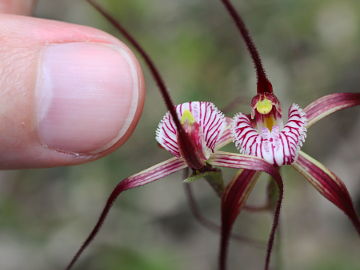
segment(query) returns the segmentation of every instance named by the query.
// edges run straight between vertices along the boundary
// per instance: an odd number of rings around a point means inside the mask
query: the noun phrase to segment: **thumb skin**
[[[144,86],[142,73],[138,63],[131,51],[123,44],[113,37],[96,29],[54,21],[11,15],[1,14],[0,19],[0,132],[0,169],[50,167],[82,163],[99,158],[111,152],[124,143],[135,128],[143,107],[144,95]]]
[[[5,13],[15,14],[24,15],[29,15],[34,7],[37,1],[38,0],[0,0],[0,12]]]

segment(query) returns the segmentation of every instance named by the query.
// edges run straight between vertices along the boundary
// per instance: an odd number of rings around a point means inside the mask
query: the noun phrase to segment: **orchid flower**
[[[282,189],[282,183],[281,178],[276,168],[261,158],[247,155],[229,153],[218,151],[218,149],[232,140],[231,129],[231,119],[227,118],[217,109],[215,105],[209,102],[188,102],[175,106],[173,104],[164,82],[152,60],[135,39],[110,15],[92,0],[86,0],[93,6],[113,24],[135,48],[143,58],[156,82],[159,88],[166,105],[169,111],[165,115],[159,125],[156,132],[156,139],[161,146],[173,155],[173,157],[138,173],[122,180],[115,186],[108,199],[95,226],[69,264],[66,269],[71,269],[84,250],[94,238],[100,229],[117,197],[124,191],[144,185],[165,177],[182,169],[187,168],[192,169],[194,178],[218,172],[220,171],[212,166],[228,167],[239,169],[246,169],[266,172],[272,176]]]
[[[272,86],[266,75],[258,52],[242,19],[229,0],[220,0],[223,4],[238,28],[253,61],[257,75],[257,95],[251,100],[251,111],[249,115],[239,113],[234,116],[232,131],[235,144],[241,153],[263,159],[275,168],[285,165],[291,165],[299,172],[324,196],[348,216],[358,233],[360,234],[360,224],[359,217],[356,213],[348,191],[343,182],[331,171],[319,162],[300,150],[305,140],[308,128],[326,116],[336,111],[360,105],[360,93],[336,93],[319,98],[303,109],[295,104],[291,105],[288,111],[288,121],[284,124],[280,103],[273,91]],[[233,225],[243,206],[257,178],[256,169],[250,170],[245,169],[227,186],[222,198],[222,229],[219,266],[220,270],[225,270],[229,236]],[[276,226],[273,226],[269,241],[265,265],[266,270],[270,268],[270,258]],[[279,221],[279,203],[274,214],[274,225]]]

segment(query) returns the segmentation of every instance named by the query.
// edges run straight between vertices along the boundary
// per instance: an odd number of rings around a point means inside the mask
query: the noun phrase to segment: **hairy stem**
[[[256,47],[246,26],[243,20],[239,14],[229,0],[221,0],[227,11],[235,23],[240,33],[249,52],[255,67],[257,76],[257,89],[258,93],[266,93],[264,92],[272,93],[272,86],[266,75],[260,56]]]
[[[282,182],[276,181],[279,191],[278,198],[275,209],[273,223],[268,242],[267,249],[265,264],[265,270],[269,270],[270,268],[270,261],[274,243],[276,232],[279,224],[281,207],[282,205],[284,191],[283,186],[283,182],[281,181]]]
[[[175,123],[177,130],[179,143],[181,147],[183,156],[190,166],[194,169],[201,169],[203,166],[202,162],[193,154],[193,144],[186,133],[181,124],[176,113],[175,106],[170,96],[167,88],[163,79],[161,75],[150,56],[148,54],[136,40],[122,25],[119,21],[112,16],[93,0],[85,0],[90,4],[112,24],[128,41],[138,52],[142,57],[149,69],[155,81],[158,86],[167,108],[169,111]]]

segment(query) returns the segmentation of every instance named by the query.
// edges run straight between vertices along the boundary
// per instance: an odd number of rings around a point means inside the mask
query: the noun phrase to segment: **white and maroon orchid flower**
[[[104,222],[114,202],[123,191],[145,185],[167,176],[185,168],[190,168],[196,176],[217,171],[216,167],[224,167],[244,170],[239,172],[221,194],[221,235],[219,269],[225,270],[228,245],[232,227],[256,181],[259,172],[266,172],[274,179],[279,191],[279,198],[275,207],[273,223],[268,244],[265,266],[266,270],[270,268],[270,258],[279,218],[283,195],[283,181],[280,174],[280,166],[291,165],[302,174],[325,197],[341,209],[350,219],[360,234],[360,223],[359,218],[355,211],[348,191],[345,186],[337,176],[318,162],[300,150],[306,136],[306,131],[310,126],[330,113],[353,106],[360,105],[360,93],[351,94],[347,93],[330,95],[322,98],[312,103],[303,110],[294,104],[290,107],[287,121],[284,125],[279,101],[273,93],[271,84],[266,76],[257,50],[242,20],[228,0],[221,0],[234,20],[243,37],[253,60],[257,73],[257,94],[252,101],[250,116],[240,113],[235,116],[233,120],[226,118],[211,102],[187,102],[174,107],[163,80],[151,59],[134,38],[111,16],[92,0],[86,0],[92,5],[113,24],[138,51],[148,66],[159,88],[168,110],[160,123],[156,132],[156,139],[161,146],[173,155],[173,157],[136,174],[121,180],[112,191],[94,227],[85,241],[75,255],[66,269],[70,270],[84,250],[96,236]],[[241,154],[223,152],[218,150],[233,139]]]
[[[184,150],[184,146],[180,141],[179,132],[175,125],[174,120],[169,112],[167,112],[160,123],[156,132],[156,139],[160,145],[174,156],[166,161],[157,164],[141,172],[122,180],[114,189],[109,197],[105,206],[94,228],[69,265],[66,269],[70,269],[82,252],[94,238],[102,225],[112,205],[116,199],[123,191],[141,186],[165,177],[180,170],[188,167],[198,173],[212,172],[215,168],[211,165],[223,167],[251,169],[267,172],[279,181],[279,177],[278,170],[262,159],[245,155],[234,154],[218,151],[216,150],[231,141],[230,121],[210,102],[186,102],[175,107],[176,113],[193,149]],[[193,152],[194,159],[187,159],[183,154],[187,152]],[[201,163],[201,167],[193,167],[191,161],[196,160]]]
[[[232,141],[231,128],[231,119],[227,118],[210,102],[187,102],[174,107],[164,82],[153,62],[139,44],[122,26],[117,20],[110,15],[101,7],[92,0],[86,0],[93,6],[119,30],[124,36],[137,50],[143,58],[156,82],[167,107],[169,111],[165,115],[160,123],[156,132],[156,139],[162,147],[171,153],[173,157],[136,174],[121,180],[115,187],[111,193],[98,219],[96,224],[82,245],[65,269],[70,270],[84,250],[96,236],[107,216],[114,202],[123,191],[141,186],[165,177],[178,171],[185,168],[191,168],[195,175],[209,173],[220,171],[212,166],[215,166],[262,171],[268,173],[279,183],[281,183],[281,178],[277,168],[260,158],[248,155],[235,154],[217,151],[219,148]]]
[[[299,150],[306,138],[306,129],[307,119],[303,110],[298,105],[294,104],[289,108],[288,120],[284,126],[279,102],[273,94],[265,93],[254,97],[252,103],[252,111],[251,116],[239,113],[234,117],[233,132],[234,141],[237,148],[244,154],[261,157],[268,162],[276,166],[289,165],[293,163],[297,156]]]
[[[263,68],[260,56],[242,19],[229,0],[220,0],[235,23],[241,35],[250,54],[257,73],[257,94],[251,102],[251,112],[249,116],[239,112],[234,118],[233,127],[233,139],[240,153],[256,157],[265,160],[275,168],[285,165],[291,165],[305,177],[321,194],[335,205],[349,217],[356,230],[360,235],[360,222],[347,189],[341,180],[332,172],[319,162],[299,150],[305,141],[307,129],[322,118],[338,110],[360,105],[360,93],[339,93],[326,96],[315,101],[302,110],[298,105],[294,104],[289,108],[288,119],[284,125],[279,101],[273,93],[272,86]],[[219,270],[227,270],[226,260],[230,234],[232,227],[257,179],[257,171],[254,167],[253,170],[244,170],[235,177],[226,188],[223,194],[221,210],[222,214]],[[277,181],[279,192],[279,197],[274,214],[274,221],[269,238],[265,266],[265,270],[269,270],[271,253],[274,241],[274,237],[278,223],[283,193],[282,181],[280,176]]]
[[[231,121],[227,120],[223,114],[211,102],[188,102],[176,106],[176,112],[178,117],[186,132],[193,144],[193,155],[196,155],[198,160],[200,160],[203,166],[205,166],[207,161],[214,152],[226,143],[230,142],[231,138],[229,129]],[[156,132],[156,139],[161,146],[175,156],[181,158],[183,154],[178,138],[178,133],[174,121],[169,112],[168,112],[161,121]]]

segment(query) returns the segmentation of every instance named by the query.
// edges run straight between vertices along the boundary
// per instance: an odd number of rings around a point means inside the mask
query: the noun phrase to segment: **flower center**
[[[271,100],[264,97],[264,98],[258,101],[255,106],[256,112],[258,114],[257,121],[257,125],[259,130],[261,130],[264,128],[266,128],[271,132],[274,126],[279,126],[279,123],[277,123],[277,119],[275,118],[276,114],[274,111],[276,109],[272,101]]]
[[[273,105],[270,99],[264,98],[264,99],[257,102],[256,106],[256,110],[261,114],[269,114],[272,109]]]
[[[182,125],[188,124],[189,125],[193,125],[196,121],[192,113],[188,110],[184,110],[183,115],[182,113],[181,119],[180,121]]]
[[[190,110],[186,109],[182,112],[182,113],[180,121],[183,126],[185,131],[188,135],[193,144],[194,148],[194,149],[191,150],[195,153],[194,154],[198,156],[200,160],[204,161],[208,159],[210,155],[207,150],[206,147],[202,130],[199,124]],[[182,150],[181,148],[180,151]]]
[[[177,157],[184,157],[184,152],[191,152],[196,158],[204,163],[207,161],[211,154],[223,144],[231,140],[230,124],[223,114],[210,102],[201,102],[196,101],[192,102],[187,102],[176,106],[177,115],[183,128],[192,144],[192,149],[183,149],[185,146],[179,144],[179,135],[172,117],[169,112],[167,112],[160,123],[156,132],[156,139],[162,147]],[[187,164],[191,167],[193,164]]]
[[[305,139],[306,135],[306,116],[302,109],[297,105],[293,104],[289,110],[289,115],[287,123],[283,127],[280,104],[275,97],[256,96],[252,106],[252,113],[250,118],[246,115],[239,113],[234,117],[233,130],[234,142],[241,153],[261,157],[266,161],[277,166],[293,163],[296,158],[297,154]]]

